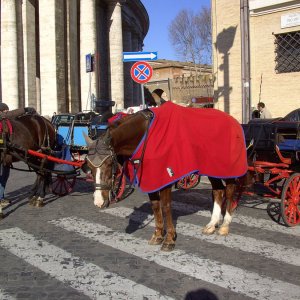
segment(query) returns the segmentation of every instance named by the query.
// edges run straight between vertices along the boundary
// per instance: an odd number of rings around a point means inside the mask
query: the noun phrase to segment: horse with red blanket
[[[141,191],[148,193],[151,201],[156,225],[156,229],[149,243],[154,245],[163,243],[162,250],[169,251],[175,247],[176,233],[171,216],[171,186],[180,179],[194,173],[208,176],[212,185],[214,201],[214,206],[211,220],[203,230],[204,234],[213,234],[220,219],[223,196],[227,199],[226,210],[223,223],[219,230],[219,234],[224,235],[228,234],[234,208],[233,199],[235,188],[236,178],[243,176],[247,171],[247,155],[242,127],[234,118],[223,112],[213,109],[206,109],[186,108],[167,102],[163,106],[146,110],[115,120],[110,124],[105,136],[93,141],[86,137],[89,150],[87,161],[94,175],[95,183],[94,204],[102,208],[109,205],[109,192],[113,185],[114,172],[118,158],[122,157],[126,174],[134,184],[138,185]],[[166,227],[166,235],[164,238],[164,218]]]

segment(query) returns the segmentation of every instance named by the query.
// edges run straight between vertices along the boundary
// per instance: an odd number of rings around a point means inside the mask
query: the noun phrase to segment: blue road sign
[[[138,61],[151,61],[156,60],[158,59],[157,54],[157,52],[123,52],[123,62]]]

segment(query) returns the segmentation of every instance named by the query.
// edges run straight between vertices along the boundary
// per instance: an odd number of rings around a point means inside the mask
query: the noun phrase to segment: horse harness
[[[117,155],[114,151],[113,147],[111,145],[111,140],[112,138],[110,134],[109,128],[108,127],[102,141],[102,145],[99,145],[101,139],[97,139],[96,144],[95,151],[92,155],[98,154],[100,156],[104,156],[100,163],[96,165],[90,160],[88,155],[86,159],[94,168],[100,168],[104,163],[107,159],[112,159],[112,179],[111,184],[103,183],[99,184],[95,183],[95,190],[108,190],[112,191],[116,180],[118,168],[118,162]],[[133,161],[128,160],[135,165],[135,170],[136,174],[140,166],[141,166],[146,148],[148,134],[150,125],[154,115],[152,111],[147,109],[135,113],[142,115],[148,122],[146,131],[145,136],[145,140],[142,151],[141,158],[137,159]],[[122,178],[124,171],[124,167],[127,162],[124,162],[122,170],[121,178]],[[133,182],[130,182],[130,188],[133,184]],[[121,185],[121,179],[120,183]],[[110,199],[111,201],[111,196]]]
[[[13,127],[9,119],[5,117],[6,118],[0,118],[0,162],[2,163],[5,158],[7,154],[14,157],[19,160],[25,162],[27,165],[35,170],[43,170],[45,162],[43,159],[40,166],[28,161],[28,153],[26,149],[19,145],[10,142],[10,137],[14,135]],[[53,150],[50,147],[50,143],[49,130],[44,119],[42,119],[44,123],[45,131],[43,138],[42,145],[36,145],[41,149],[37,150],[41,152],[50,151],[52,154]],[[21,115],[14,118],[17,119],[24,115]],[[21,155],[20,152],[24,152],[24,155]],[[26,171],[28,170],[19,169],[18,170]],[[51,170],[45,169],[47,172]],[[13,168],[12,166],[11,164],[11,168]]]
[[[101,168],[101,166],[109,159],[113,160],[112,161],[112,174],[114,175],[116,172],[118,165],[118,163],[116,157],[113,150],[110,146],[108,147],[105,142],[104,143],[101,139],[97,139],[96,141],[96,145],[93,152],[89,152],[90,155],[96,155],[101,157],[101,161],[100,162],[96,164],[87,156],[86,159],[94,168]],[[101,183],[99,184],[95,183],[95,189],[98,190],[111,190],[113,185],[113,179],[110,185],[106,183]]]

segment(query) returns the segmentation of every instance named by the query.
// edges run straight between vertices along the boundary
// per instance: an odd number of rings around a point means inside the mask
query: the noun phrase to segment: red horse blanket
[[[232,178],[239,177],[245,174],[247,170],[247,157],[243,131],[241,126],[234,118],[227,114],[215,109],[184,108],[171,102],[167,102],[159,108],[151,108],[155,116],[151,123],[145,147],[144,146],[146,135],[129,161],[127,168],[130,179],[139,186],[142,191],[147,193],[156,191],[192,173],[198,172],[200,174],[220,178]],[[144,150],[144,155],[140,167],[136,160],[140,159]]]

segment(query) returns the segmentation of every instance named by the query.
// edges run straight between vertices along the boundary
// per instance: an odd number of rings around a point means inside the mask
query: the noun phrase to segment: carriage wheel
[[[285,224],[290,227],[295,226],[300,223],[300,173],[294,173],[287,179],[282,192],[281,203],[281,210],[282,218]]]
[[[267,212],[271,219],[277,223],[280,224],[282,224],[281,206],[280,203],[274,202],[269,202],[267,206]]]
[[[59,196],[64,196],[70,193],[72,190],[75,184],[76,180],[76,176],[57,175],[53,177],[52,182],[52,193]]]
[[[179,180],[176,184],[176,188],[179,189],[183,189],[185,190],[196,187],[199,184],[201,177],[200,175],[194,173]]]

